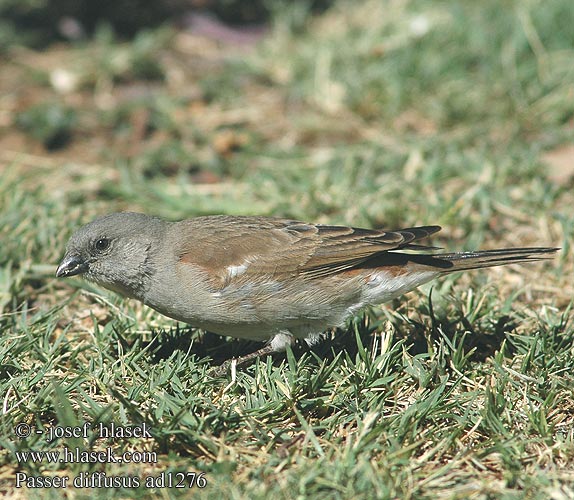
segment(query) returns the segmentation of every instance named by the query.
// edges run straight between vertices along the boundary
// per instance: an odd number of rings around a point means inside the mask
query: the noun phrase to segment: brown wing
[[[416,227],[393,231],[384,231],[338,226],[309,224],[295,220],[253,217],[209,216],[176,223],[175,228],[181,242],[178,257],[181,263],[193,264],[202,267],[224,287],[235,275],[229,268],[241,269],[241,276],[295,274],[311,277],[328,275],[356,266],[375,256],[390,250],[422,248],[410,243],[439,231],[439,226]]]
[[[300,272],[309,275],[317,276],[330,274],[354,267],[372,258],[390,250],[431,248],[411,244],[411,242],[428,236],[440,230],[440,226],[426,226],[390,231],[371,230],[351,227],[315,225],[316,235],[319,243],[310,259],[300,268]]]

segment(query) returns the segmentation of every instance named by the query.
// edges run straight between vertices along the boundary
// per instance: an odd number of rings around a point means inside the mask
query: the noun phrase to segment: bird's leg
[[[230,359],[226,361],[219,366],[215,367],[210,370],[210,374],[216,377],[220,377],[226,374],[230,367],[234,364],[237,366],[244,366],[248,364],[257,358],[269,355],[276,351],[271,342],[263,347],[253,352],[246,355],[235,358]]]
[[[218,367],[214,368],[211,372],[215,377],[223,376],[234,363],[236,367],[243,366],[260,357],[269,355],[275,352],[285,351],[288,345],[293,345],[295,338],[288,330],[284,330],[276,333],[264,347],[246,355],[233,359],[228,360]]]

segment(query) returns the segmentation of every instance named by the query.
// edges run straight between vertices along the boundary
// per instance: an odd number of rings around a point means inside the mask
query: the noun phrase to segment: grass
[[[380,2],[366,0],[352,5],[341,1],[318,17],[304,16],[300,4],[276,12],[269,34],[255,47],[231,47],[182,32],[163,30],[142,33],[132,42],[119,42],[105,29],[84,45],[50,47],[40,53],[13,46],[2,61],[0,127],[0,392],[0,489],[14,498],[187,498],[190,488],[145,487],[145,477],[181,479],[177,474],[202,473],[208,485],[191,489],[200,498],[505,498],[569,498],[574,496],[574,407],[572,297],[574,217],[572,213],[574,110],[572,13],[569,2]],[[557,245],[563,249],[553,262],[450,276],[389,304],[362,312],[344,329],[327,332],[324,342],[310,350],[299,346],[220,379],[208,374],[213,364],[259,346],[200,332],[78,280],[55,280],[53,274],[71,231],[98,214],[130,208],[174,219],[209,213],[280,215],[321,222],[390,227],[439,223],[445,228],[433,242],[451,249]],[[87,451],[150,452],[157,462],[91,464],[18,462],[16,452],[61,450],[65,447]],[[151,438],[63,437],[50,442],[40,433],[19,439],[14,430],[19,422],[44,431],[87,424],[151,427]],[[15,488],[15,474],[80,477],[138,478],[140,488]],[[56,68],[68,80],[65,89],[53,83]]]

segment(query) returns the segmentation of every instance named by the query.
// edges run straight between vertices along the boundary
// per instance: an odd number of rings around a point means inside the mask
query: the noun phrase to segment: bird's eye
[[[95,249],[100,252],[105,250],[109,247],[110,243],[110,240],[106,238],[101,238],[96,241],[94,245]]]

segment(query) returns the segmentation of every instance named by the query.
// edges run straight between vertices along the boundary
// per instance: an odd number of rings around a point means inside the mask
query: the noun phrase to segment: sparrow
[[[297,339],[304,339],[309,345],[315,343],[326,329],[344,325],[347,319],[366,306],[385,303],[434,279],[450,273],[551,258],[558,248],[544,247],[520,248],[448,253],[436,253],[436,247],[422,245],[417,242],[439,231],[441,226],[422,226],[389,231],[333,225],[313,224],[291,219],[250,216],[206,216],[173,222],[139,213],[123,212],[103,216],[80,228],[70,238],[63,258],[56,272],[56,278],[79,275],[121,295],[138,300],[168,317],[217,334],[268,342],[264,348],[241,359],[246,361],[260,355],[283,350]]]

